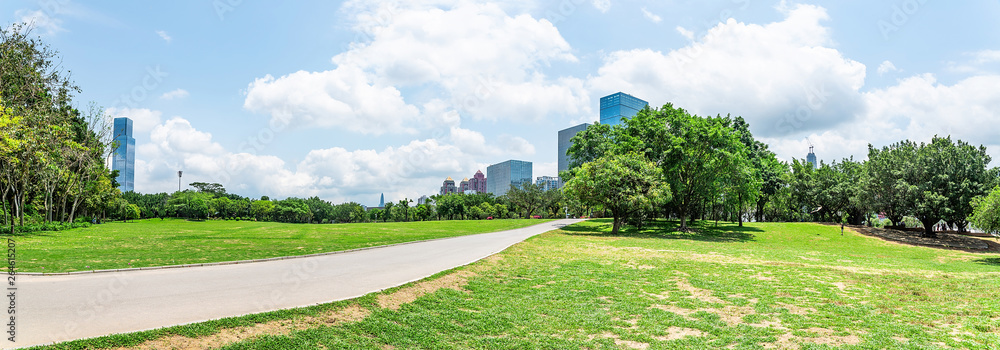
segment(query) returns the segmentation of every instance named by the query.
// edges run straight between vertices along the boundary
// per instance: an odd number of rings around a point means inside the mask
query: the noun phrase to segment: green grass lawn
[[[86,228],[13,237],[19,249],[18,272],[64,272],[233,261],[320,253],[430,239],[500,231],[519,228],[546,222],[541,220],[434,221],[426,222],[351,224],[292,224],[246,221],[190,221],[178,219],[153,219],[125,223],[117,222],[96,225]]]
[[[642,232],[628,231],[618,236],[609,236],[610,222],[593,220],[531,238],[491,258],[423,281],[350,301],[57,345],[53,348],[134,346],[157,338],[169,346],[174,339],[224,339],[211,344],[228,349],[409,349],[477,348],[482,349],[695,349],[718,348],[754,349],[769,348],[808,349],[1000,349],[1000,256],[899,245],[849,232],[842,236],[839,227],[805,223],[726,225],[716,228],[706,222],[699,233],[675,233],[673,223],[661,223]],[[415,289],[429,292],[396,309],[379,304],[382,297],[411,293]],[[438,289],[428,287],[461,275],[465,284]],[[263,335],[231,337],[249,329],[263,330]],[[336,319],[348,310],[357,317]],[[334,321],[315,323],[322,316]]]

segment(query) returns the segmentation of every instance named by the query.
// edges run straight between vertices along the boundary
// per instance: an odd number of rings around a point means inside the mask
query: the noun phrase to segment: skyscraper
[[[809,150],[809,152],[807,156],[807,162],[815,169],[818,167],[817,158],[814,152],[814,146],[810,145]]]
[[[625,93],[620,92],[600,98],[600,124],[614,125],[621,124],[621,118],[630,118],[643,108],[649,104],[645,101]]]
[[[469,180],[469,189],[478,193],[487,193],[487,180],[485,176],[481,171],[477,170],[476,174]]]
[[[133,124],[132,120],[126,117],[122,117],[113,119],[113,127],[114,155],[112,166],[113,170],[119,170],[118,176],[116,179],[122,192],[134,191],[135,144],[135,140],[132,136]]]
[[[570,157],[566,154],[573,144],[571,140],[576,135],[587,128],[591,124],[585,123],[573,127],[562,130],[558,132],[558,172],[560,172],[569,170]],[[557,186],[561,187],[561,183]]]
[[[520,187],[524,184],[530,184],[532,180],[532,163],[526,161],[510,160],[508,161],[492,165],[487,168],[487,176],[489,180],[487,183],[487,192],[499,196],[506,194],[509,190],[511,185]]]
[[[558,189],[560,185],[560,177],[545,176],[541,176],[536,178],[536,185],[540,186],[542,191],[548,191],[554,189]]]
[[[439,194],[443,195],[451,193],[456,193],[458,190],[454,180],[450,177],[447,177],[442,186],[440,190]]]
[[[380,196],[380,201],[379,206],[380,208],[384,208],[385,206],[384,194],[383,192]]]

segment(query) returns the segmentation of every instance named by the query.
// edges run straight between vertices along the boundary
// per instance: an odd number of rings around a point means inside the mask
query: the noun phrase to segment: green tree
[[[260,221],[266,221],[270,220],[275,206],[274,203],[268,200],[255,200],[250,205],[250,214],[255,220]]]
[[[973,212],[968,221],[977,228],[989,233],[994,236],[1000,238],[1000,186],[996,186],[987,196],[976,197],[972,202]]]
[[[525,183],[520,186],[511,185],[510,189],[506,195],[511,205],[518,208],[519,212],[523,214],[525,218],[530,218],[534,212],[540,208],[544,207],[546,198],[544,197],[544,193],[539,185],[529,183]]]
[[[215,197],[226,195],[226,191],[222,184],[215,183],[196,182],[188,184],[199,192],[212,194],[214,198]]]
[[[900,226],[904,216],[911,214],[912,208],[912,191],[903,174],[914,166],[917,147],[915,143],[907,140],[878,149],[869,144],[868,160],[864,167],[865,175],[863,179],[863,198],[870,204],[873,209],[884,213],[893,226]]]
[[[613,219],[612,234],[617,235],[622,224],[627,217],[640,210],[651,208],[656,205],[671,200],[670,187],[662,181],[662,171],[655,164],[634,153],[624,155],[606,156],[582,165],[577,171],[574,178],[564,185],[565,194],[582,202],[594,205],[602,205],[611,212]]]

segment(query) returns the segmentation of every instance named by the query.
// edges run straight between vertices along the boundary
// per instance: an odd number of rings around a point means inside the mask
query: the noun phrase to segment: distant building
[[[526,161],[510,160],[508,161],[492,165],[487,168],[487,176],[489,180],[487,183],[487,192],[497,196],[501,196],[507,193],[512,185],[519,187],[532,182],[532,163]]]
[[[422,196],[418,198],[417,204],[419,205],[424,204],[431,204],[428,202],[432,202],[432,201],[428,196],[424,195],[422,195]]]
[[[560,188],[560,178],[551,176],[541,176],[536,178],[535,184],[540,186],[542,191],[546,191]]]
[[[114,153],[112,168],[119,171],[118,175],[116,179],[122,192],[134,191],[135,146],[135,140],[132,136],[133,126],[133,121],[126,117],[121,117],[113,119],[113,129]]]
[[[814,152],[814,146],[810,145],[809,150],[809,152],[806,159],[807,159],[807,163],[809,163],[815,170],[818,166],[817,158]]]
[[[485,175],[481,171],[477,170],[476,174],[469,180],[469,190],[475,191],[478,193],[487,193],[487,179]]]
[[[454,180],[450,177],[447,177],[442,186],[440,190],[440,194],[443,195],[451,193],[456,193],[458,190]]]
[[[585,123],[573,127],[562,130],[558,132],[558,173],[569,170],[570,158],[567,154],[569,149],[571,148],[573,144],[571,140],[575,136],[580,132],[586,129],[591,124]],[[561,187],[561,183],[557,186]]]
[[[469,180],[468,178],[464,178],[460,183],[458,187],[459,187],[459,192],[464,193],[470,191],[470,187]]]
[[[380,196],[380,198],[379,207],[383,207],[384,209],[385,205],[384,194],[383,192]]]
[[[621,124],[622,118],[630,118],[636,114],[641,110],[648,105],[648,102],[621,92],[620,92],[600,98],[600,124],[614,125]]]

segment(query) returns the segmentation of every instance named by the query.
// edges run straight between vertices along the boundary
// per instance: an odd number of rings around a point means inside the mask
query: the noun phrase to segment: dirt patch
[[[635,341],[623,340],[617,335],[609,332],[605,332],[597,336],[591,335],[588,340],[592,340],[596,338],[603,338],[612,339],[616,345],[626,347],[632,349],[647,349],[651,344]]]
[[[686,328],[680,327],[670,327],[666,330],[667,336],[656,336],[652,338],[662,341],[669,341],[673,340],[682,339],[686,337],[701,337],[707,334],[697,329]]]
[[[444,288],[449,289],[458,290],[467,283],[467,279],[476,274],[468,270],[463,270],[429,281],[424,281],[398,290],[390,294],[384,294],[377,296],[377,301],[380,307],[392,310],[398,310],[403,305],[412,302],[421,297],[427,294],[433,293]]]
[[[194,338],[177,335],[148,341],[132,348],[118,348],[119,350],[126,349],[175,349],[188,350],[216,348],[232,343],[256,338],[265,335],[287,335],[295,331],[311,328],[316,326],[359,321],[365,318],[370,312],[366,309],[353,305],[321,315],[288,320],[273,321],[252,326],[223,329],[215,334]]]
[[[811,308],[806,308],[798,306],[780,302],[778,302],[777,305],[782,308],[786,309],[790,313],[796,315],[807,315],[815,312],[818,310]]]
[[[691,294],[690,298],[693,298],[702,301],[712,303],[724,304],[728,302],[712,295],[711,291],[703,289],[698,288],[692,285],[685,279],[681,278],[677,278],[675,281],[677,287],[683,291],[689,292]]]

